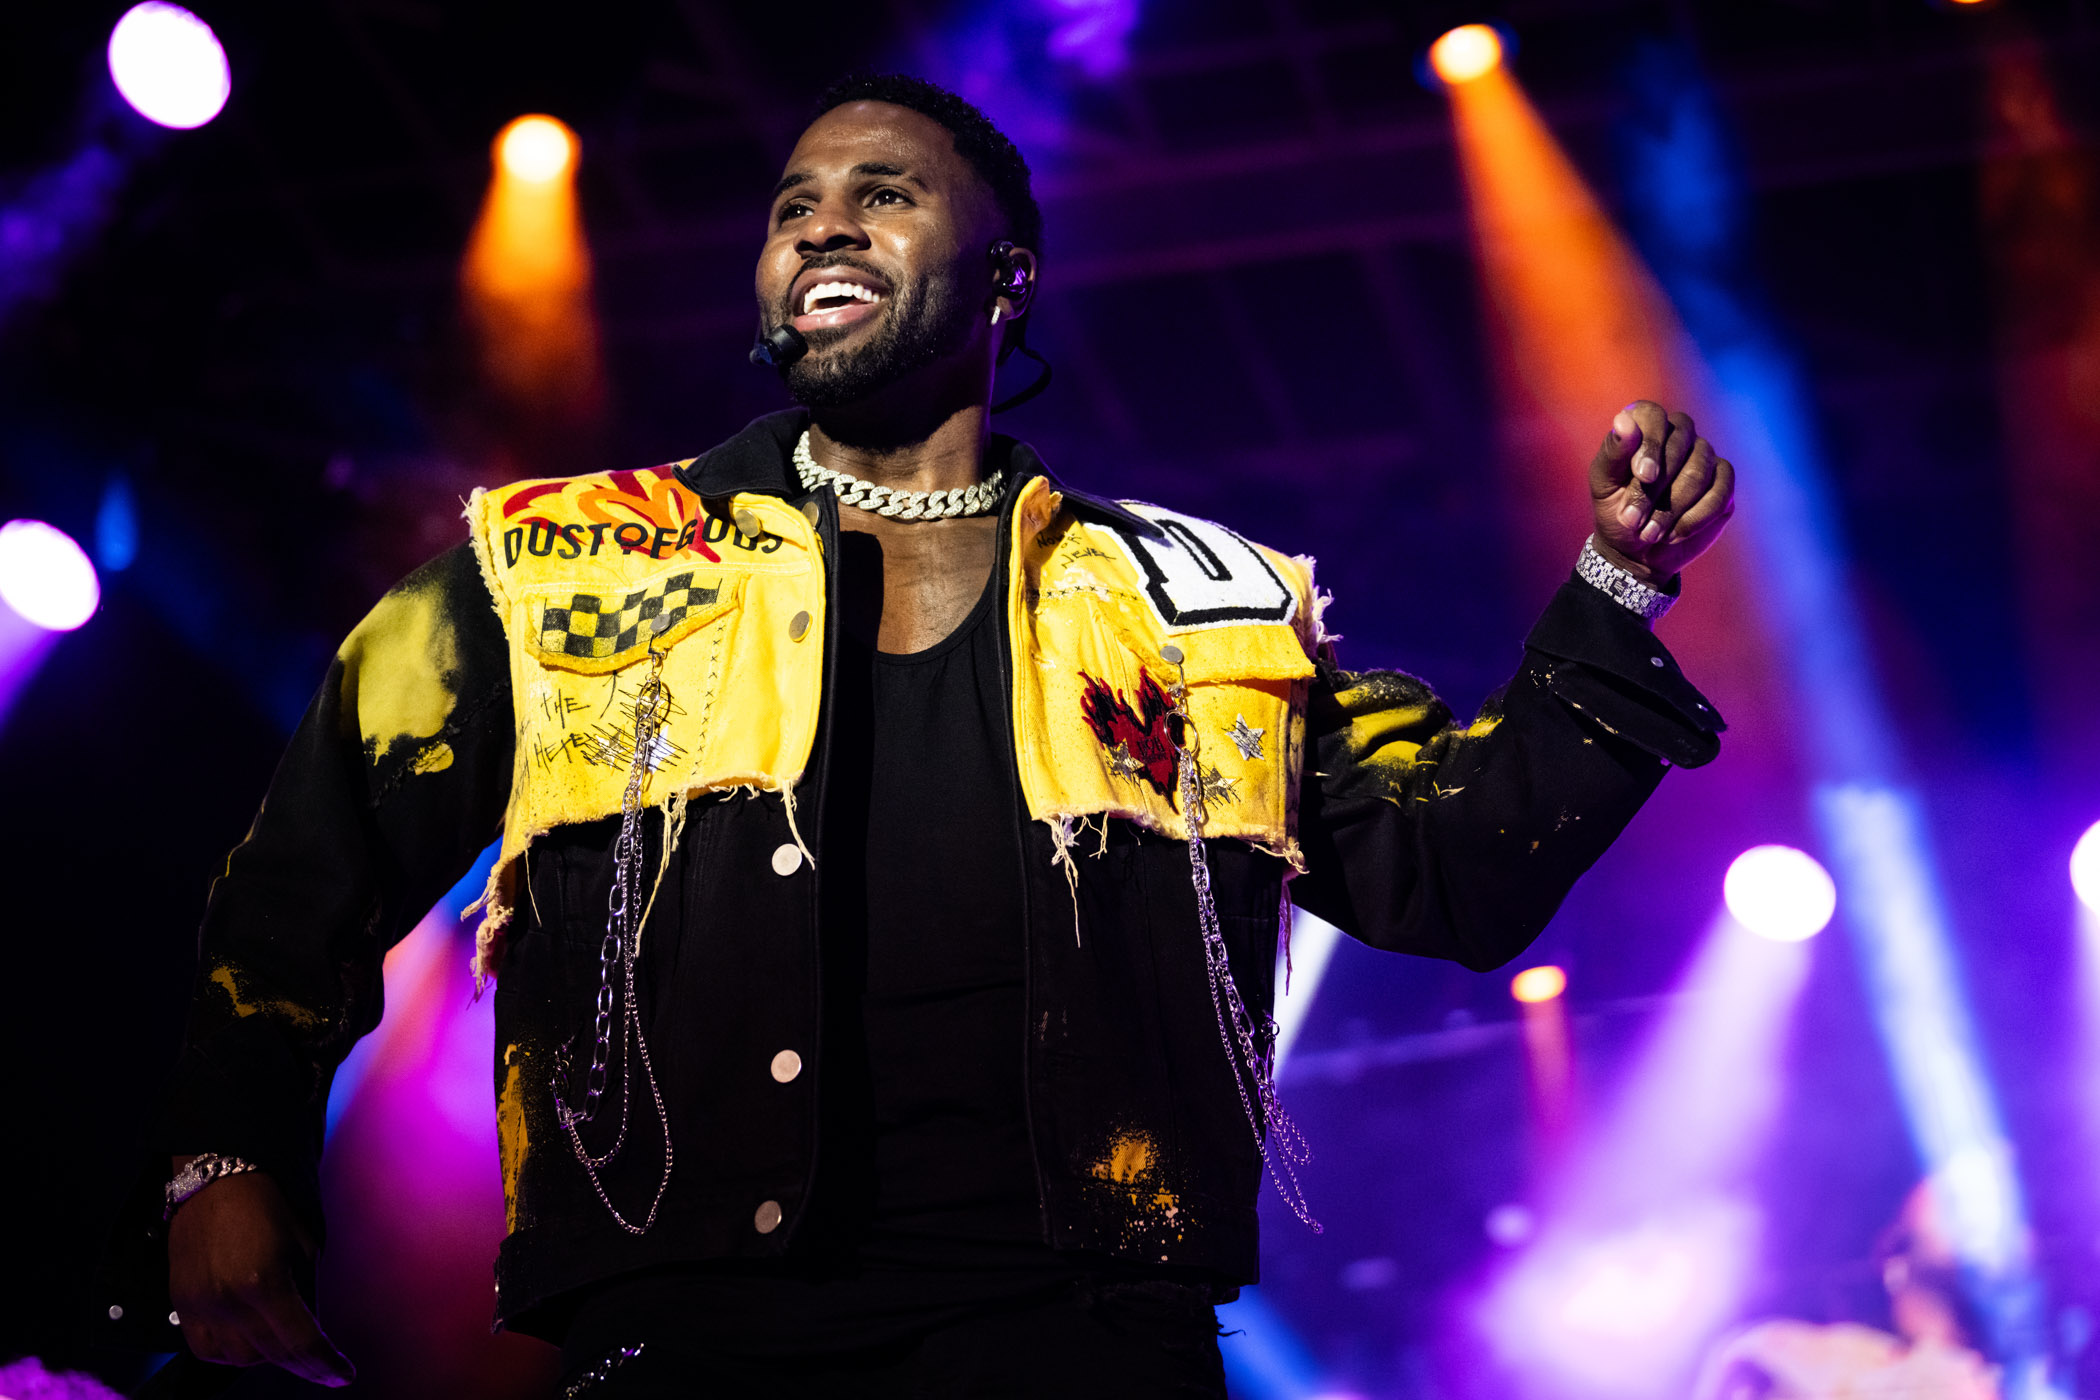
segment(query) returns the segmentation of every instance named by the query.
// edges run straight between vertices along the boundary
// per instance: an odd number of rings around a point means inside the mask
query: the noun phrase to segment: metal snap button
[[[777,847],[771,858],[771,865],[776,874],[785,877],[793,874],[799,869],[803,861],[803,853],[799,847],[791,842]]]
[[[821,511],[816,501],[812,500],[804,503],[800,508],[802,513],[812,528],[819,527],[821,519]]]
[[[748,509],[739,509],[734,514],[734,521],[738,530],[746,536],[755,539],[764,533],[763,526],[757,515]]]
[[[811,622],[811,615],[806,611],[798,611],[791,620],[788,628],[791,641],[800,641],[808,632]]]
[[[782,1049],[772,1059],[770,1065],[771,1076],[777,1082],[783,1084],[789,1083],[798,1077],[802,1069],[802,1060],[798,1053],[792,1049]]]
[[[770,1234],[781,1224],[783,1212],[779,1202],[772,1200],[761,1202],[754,1215],[754,1227],[760,1234]]]
[[[108,1309],[108,1316],[111,1321],[117,1321],[121,1320],[124,1314],[124,1308],[120,1305],[111,1305]]]
[[[1666,663],[1660,656],[1650,657],[1650,664],[1655,667],[1660,668],[1664,667]]]

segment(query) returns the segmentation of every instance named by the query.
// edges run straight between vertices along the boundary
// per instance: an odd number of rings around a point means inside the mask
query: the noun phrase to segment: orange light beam
[[[1446,84],[1458,156],[1466,190],[1489,349],[1502,406],[1501,449],[1512,469],[1511,565],[1542,594],[1565,577],[1573,554],[1593,527],[1586,469],[1615,412],[1631,399],[1647,398],[1701,417],[1701,405],[1713,399],[1702,364],[1663,290],[1574,167],[1505,64],[1498,63],[1466,81]],[[1734,535],[1726,535],[1698,567],[1668,625],[1672,647],[1753,752],[1783,756],[1789,744],[1764,718],[1785,713],[1773,686],[1770,650]],[[1736,460],[1741,483],[1755,466]]]
[[[573,132],[551,117],[533,115],[512,121],[493,143],[491,180],[462,265],[462,290],[486,378],[507,405],[572,421],[591,421],[602,411],[606,394],[597,326],[591,300],[591,262],[576,200],[575,179],[580,150]]]

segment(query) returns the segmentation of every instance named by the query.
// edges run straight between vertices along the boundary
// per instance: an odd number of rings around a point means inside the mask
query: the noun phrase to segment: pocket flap
[[[1171,635],[1164,644],[1178,647],[1183,655],[1181,671],[1189,685],[1258,680],[1290,681],[1312,676],[1314,669],[1295,628],[1286,624],[1259,624],[1208,628],[1198,632]]]
[[[740,580],[737,576],[684,567],[617,594],[586,592],[571,586],[546,586],[526,595],[528,648],[541,663],[589,675],[613,672],[647,656],[652,645],[669,646],[734,608]]]

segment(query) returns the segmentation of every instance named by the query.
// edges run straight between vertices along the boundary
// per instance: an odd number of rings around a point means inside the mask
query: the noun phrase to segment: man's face
[[[858,101],[833,110],[818,119],[800,138],[773,199],[768,236],[756,269],[756,291],[766,330],[792,323],[811,347],[785,374],[791,394],[815,408],[860,402],[914,371],[963,354],[982,325],[992,289],[986,251],[998,228],[995,202],[940,124],[914,111],[887,103]]]

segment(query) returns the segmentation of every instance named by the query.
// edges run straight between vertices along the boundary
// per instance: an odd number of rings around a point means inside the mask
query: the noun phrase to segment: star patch
[[[1198,775],[1206,806],[1211,804],[1230,805],[1239,801],[1238,779],[1224,775],[1214,766]]]
[[[1118,741],[1109,751],[1109,762],[1112,773],[1127,780],[1137,780],[1145,774],[1145,766],[1137,761],[1131,754],[1127,744]]]
[[[1172,804],[1175,800],[1177,747],[1171,701],[1151,675],[1143,674],[1134,706],[1120,691],[1082,672],[1086,687],[1081,697],[1082,715],[1091,732],[1107,752],[1111,771],[1123,779],[1145,782]]]
[[[1243,760],[1252,761],[1263,757],[1262,741],[1266,729],[1249,726],[1243,716],[1236,716],[1236,724],[1227,732],[1227,736],[1235,745]]]

